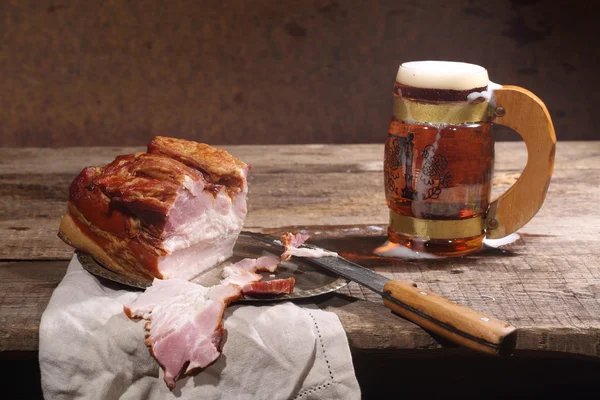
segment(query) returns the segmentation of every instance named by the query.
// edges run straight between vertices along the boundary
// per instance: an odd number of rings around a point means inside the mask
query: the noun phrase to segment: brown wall
[[[381,0],[184,1],[32,0],[4,0],[0,2],[0,146],[133,145],[143,145],[153,136],[159,134],[190,138],[214,144],[241,143],[331,143],[382,142],[391,110],[391,89],[399,62],[421,59],[463,60],[487,66],[492,81],[523,86],[535,92],[545,101],[553,117],[559,139],[600,139],[592,124],[593,106],[600,91],[597,22],[592,6],[579,6],[593,2],[516,0],[436,0],[407,1]]]

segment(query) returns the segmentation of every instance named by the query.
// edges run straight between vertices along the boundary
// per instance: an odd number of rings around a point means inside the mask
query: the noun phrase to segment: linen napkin
[[[86,271],[74,256],[62,281],[55,290],[41,320],[40,329],[39,358],[44,396],[48,399],[259,399],[359,399],[361,395],[355,375],[346,335],[336,314],[287,302],[267,305],[235,305],[227,308],[223,317],[227,334],[222,353],[218,360],[195,376],[180,379],[172,392],[163,381],[163,373],[144,344],[144,321],[133,322],[123,314],[123,305],[133,302],[141,292],[127,290],[120,286],[97,278]]]

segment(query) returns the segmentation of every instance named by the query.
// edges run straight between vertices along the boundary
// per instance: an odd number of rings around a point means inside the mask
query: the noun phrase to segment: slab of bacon
[[[224,151],[201,143],[165,137],[157,137],[149,143],[147,152],[120,156],[107,166],[85,168],[70,186],[68,211],[61,221],[59,235],[66,243],[91,255],[107,267],[125,277],[148,282],[155,278],[167,279],[176,278],[190,279],[231,256],[233,247],[242,228],[247,212],[246,199],[248,166]]]

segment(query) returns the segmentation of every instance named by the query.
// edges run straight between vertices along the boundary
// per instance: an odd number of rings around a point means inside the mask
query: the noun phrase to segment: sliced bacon
[[[244,294],[273,294],[292,293],[294,288],[295,281],[294,278],[264,281],[262,275],[257,274],[258,270],[272,273],[276,271],[277,267],[280,262],[279,258],[272,256],[265,256],[255,259],[246,258],[224,268],[223,273],[224,280],[221,283],[229,283],[238,285]]]
[[[237,285],[241,288],[250,283],[261,281],[264,278],[260,275],[250,271],[240,270],[242,271],[236,271],[232,273],[228,274],[228,275],[225,279],[220,282],[226,284],[233,284]]]
[[[145,328],[147,332],[145,343],[152,355],[163,369],[165,382],[171,390],[175,387],[175,382],[182,377],[191,374],[199,368],[204,368],[216,361],[220,354],[223,342],[224,332],[222,321],[224,310],[228,304],[242,296],[239,286],[226,284],[218,285],[209,288],[176,278],[166,281],[155,280],[154,284],[138,297],[134,303],[124,307],[125,313],[132,318],[143,318],[147,321]]]
[[[263,271],[272,273],[275,272],[280,262],[280,259],[274,256],[264,256],[256,259],[246,258],[241,260],[229,266],[224,268],[224,277],[237,272],[242,271],[258,272]]]
[[[277,279],[268,281],[264,281],[256,282],[249,283],[242,287],[242,292],[245,294],[258,294],[262,295],[267,294],[289,294],[293,293],[295,283],[295,279],[293,277],[286,279]]]
[[[154,279],[152,286],[148,287],[143,294],[138,297],[132,304],[124,306],[124,311],[127,316],[132,319],[139,319],[143,318],[148,319],[152,311],[157,305],[165,302],[175,297],[191,292],[200,290],[200,285],[195,284],[183,279],[178,279],[166,280]],[[209,292],[207,287],[206,293]]]
[[[264,281],[258,271],[275,272],[280,261],[289,259],[292,255],[310,257],[337,256],[338,254],[321,249],[299,248],[308,239],[308,235],[286,233],[280,237],[285,246],[285,251],[280,258],[269,256],[252,259],[247,258],[224,268],[221,284],[209,288],[178,278],[165,280],[155,279],[152,285],[131,304],[124,306],[124,311],[129,318],[146,320],[145,328],[147,332],[145,342],[151,353],[163,370],[165,383],[172,391],[177,380],[215,362],[220,355],[224,336],[224,330],[222,322],[224,311],[228,304],[246,295],[272,295],[293,293],[295,282],[294,277]]]

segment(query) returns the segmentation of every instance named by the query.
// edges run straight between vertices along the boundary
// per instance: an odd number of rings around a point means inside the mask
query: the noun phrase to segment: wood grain
[[[524,140],[528,153],[527,163],[520,178],[503,194],[490,204],[487,214],[487,228],[486,237],[493,239],[503,238],[523,227],[539,210],[543,204],[548,190],[554,168],[556,145],[556,136],[550,115],[544,103],[530,91],[516,86],[504,86],[495,91],[497,105],[495,122],[510,127],[519,133]]]
[[[58,284],[66,272],[66,261],[54,261],[52,262],[0,262],[0,352],[11,351],[32,351],[38,349],[38,333],[40,318],[47,304],[54,289]]]
[[[251,146],[225,147],[233,154],[245,160],[253,166],[250,178],[249,213],[245,228],[253,230],[294,225],[385,225],[389,219],[383,192],[383,145],[344,145],[332,146],[314,145],[309,146]],[[72,251],[55,236],[60,218],[65,211],[69,184],[84,166],[104,164],[113,160],[116,155],[142,150],[142,148],[76,148],[72,149],[0,149],[0,240],[4,245],[0,250],[0,259],[69,259]],[[600,156],[600,143],[569,142],[559,143],[556,158],[556,168],[547,200],[538,215],[524,228],[524,232],[535,234],[555,234],[574,230],[582,209],[591,216],[583,223],[592,223],[600,212],[592,206],[600,194],[600,177],[597,172],[600,167],[591,161]],[[496,169],[493,192],[499,194],[515,182],[526,159],[524,146],[520,143],[498,143]],[[593,229],[581,229],[575,237],[595,236]]]
[[[585,240],[587,249],[581,248],[582,241],[565,241],[559,236],[522,234],[521,240],[501,250],[488,248],[467,258],[453,258],[437,260],[408,260],[402,261],[374,256],[371,251],[386,239],[381,236],[359,236],[316,240],[316,244],[330,248],[353,261],[370,268],[391,279],[413,280],[422,288],[428,289],[459,304],[508,322],[518,328],[517,350],[553,351],[595,356],[600,355],[600,285],[600,267],[596,258],[600,251],[600,242],[591,243]],[[374,304],[383,304],[378,295],[355,284],[351,284],[342,291],[352,298],[364,299]],[[369,346],[385,348],[395,345],[397,338],[374,334]],[[360,317],[369,322],[368,313],[361,313]],[[373,321],[377,321],[377,315],[372,315]],[[381,311],[379,317],[388,313]]]
[[[384,242],[387,217],[382,188],[383,145],[293,146],[228,146],[229,151],[253,165],[248,229],[276,234],[288,230],[304,230],[315,235],[313,243],[329,248],[392,279],[408,279],[453,301],[510,323],[518,328],[517,352],[553,352],[596,357],[600,355],[600,230],[600,211],[595,205],[600,192],[600,142],[559,143],[557,148],[556,167],[546,202],[539,213],[520,231],[522,239],[503,250],[487,249],[468,258],[412,261],[401,261],[374,256],[372,250]],[[84,166],[105,164],[119,154],[131,152],[133,148],[79,148],[75,149],[0,149],[0,258],[5,261],[0,265],[0,351],[37,350],[37,324],[54,287],[61,279],[73,251],[56,237],[58,222],[65,209],[68,184]],[[437,349],[448,344],[389,311],[377,295],[355,284],[350,284],[337,294],[314,299],[317,305],[338,315],[346,331],[353,351],[384,351],[404,353]],[[503,191],[514,182],[525,162],[525,148],[520,143],[498,143],[494,192]]]

